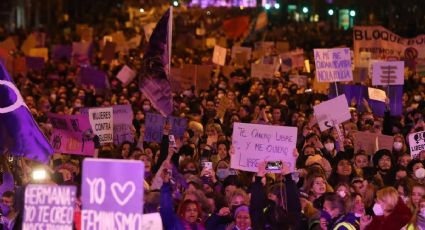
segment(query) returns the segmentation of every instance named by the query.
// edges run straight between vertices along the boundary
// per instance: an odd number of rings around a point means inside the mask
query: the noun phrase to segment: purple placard
[[[25,202],[23,228],[24,230],[37,229],[58,229],[71,230],[73,229],[74,209],[76,194],[76,186],[62,186],[42,184],[29,184],[25,190]]]
[[[93,156],[95,147],[93,140],[93,132],[91,128],[88,116],[80,115],[60,115],[49,113],[48,117],[53,127],[53,132],[51,136],[50,142],[55,151],[55,152],[82,155]]]
[[[26,60],[27,69],[28,68],[37,71],[41,71],[44,67],[44,58],[40,57],[28,57],[27,55]]]
[[[101,89],[109,88],[108,87],[108,80],[107,75],[104,71],[98,70],[90,66],[82,66],[80,70],[79,78],[81,84],[89,86],[92,85],[96,88]]]
[[[133,119],[133,113],[131,105],[117,105],[113,106],[113,136],[114,144],[118,145],[126,141],[132,142],[134,141],[134,137],[132,133],[131,129],[133,125],[132,123]]]
[[[148,142],[161,142],[162,138],[163,129],[164,125],[167,120],[171,123],[171,128],[172,126],[171,132],[175,137],[180,138],[182,137],[187,127],[187,119],[183,118],[175,117],[171,116],[166,118],[159,114],[147,113],[145,123],[145,135],[144,140]]]
[[[53,47],[52,54],[52,58],[53,60],[58,61],[62,59],[70,60],[72,51],[72,46],[70,45],[54,45]]]
[[[83,163],[82,188],[82,204],[83,208],[81,216],[81,229],[99,230],[104,229],[134,229],[141,230],[141,222],[143,210],[143,199],[144,165],[142,161],[124,160],[94,159],[86,158]],[[98,218],[100,217],[109,217],[107,218]]]

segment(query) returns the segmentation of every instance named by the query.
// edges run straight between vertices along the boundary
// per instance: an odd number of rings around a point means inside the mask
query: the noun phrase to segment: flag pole
[[[171,61],[172,43],[172,38],[173,20],[173,6],[170,6],[170,11],[168,27],[168,40],[167,38],[168,46],[168,67],[167,74],[169,78],[170,76],[171,65]]]

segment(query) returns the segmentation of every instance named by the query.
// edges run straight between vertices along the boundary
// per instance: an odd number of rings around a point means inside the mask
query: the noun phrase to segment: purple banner
[[[80,70],[79,78],[81,84],[89,86],[92,85],[96,88],[100,89],[104,89],[109,87],[109,83],[108,80],[107,75],[104,71],[98,70],[90,66],[82,66]]]
[[[76,193],[76,186],[61,186],[53,185],[29,184],[25,190],[25,202],[23,228],[24,230],[37,229],[58,229],[71,230],[73,229],[74,209]]]
[[[48,115],[50,122],[53,127],[53,132],[51,136],[50,142],[55,151],[55,152],[81,155],[94,156],[94,151],[93,132],[91,128],[88,116],[80,115],[60,115],[48,113]]]
[[[161,142],[163,133],[163,128],[166,121],[170,122],[172,127],[171,133],[177,138],[181,138],[183,135],[187,127],[187,119],[183,118],[174,117],[170,116],[171,117],[166,118],[159,114],[147,113],[145,121],[145,141],[150,142]]]
[[[139,161],[99,159],[88,159],[84,160],[83,164],[82,187],[82,204],[83,208],[81,218],[81,229],[99,230],[106,229],[135,229],[142,230],[143,197],[144,167],[143,162]]]

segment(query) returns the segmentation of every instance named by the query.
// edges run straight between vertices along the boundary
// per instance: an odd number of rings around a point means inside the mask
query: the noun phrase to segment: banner
[[[316,77],[319,82],[328,82],[349,81],[353,81],[353,76],[352,69],[350,52],[349,48],[335,48],[333,49],[314,49],[315,64],[316,70]]]
[[[335,98],[324,102],[323,102],[318,105],[314,106],[314,113],[319,125],[321,131],[324,131],[348,120],[351,119],[351,115],[349,111],[347,100],[344,94],[343,94]]]
[[[53,128],[53,131],[51,137],[50,142],[55,152],[60,153],[65,153],[72,154],[94,156],[94,149],[93,134],[88,117],[83,115],[61,115],[49,113],[48,117]]]
[[[372,84],[373,86],[380,85],[404,85],[404,62],[402,61],[378,61],[372,63]]]
[[[25,190],[24,210],[22,230],[43,229],[52,229],[73,230],[74,210],[77,190],[75,186],[62,186],[42,184],[29,184]]]
[[[390,60],[400,60],[413,61],[418,58],[425,59],[425,35],[420,35],[413,38],[403,38],[396,34],[381,26],[354,26],[353,33],[354,53],[356,66],[358,65],[360,57],[360,52],[365,51],[371,53],[371,59]]]
[[[99,136],[99,141],[101,145],[112,143],[113,143],[113,110],[110,106],[106,108],[89,108],[88,112],[90,124],[95,135]]]
[[[357,152],[360,150],[364,150],[368,155],[374,155],[377,150],[384,149],[392,150],[394,138],[390,136],[379,134],[374,133],[357,131],[353,131],[354,145],[354,151]]]
[[[87,158],[83,161],[82,182],[82,205],[83,209],[81,213],[81,230],[88,230],[121,229],[127,229],[142,230],[143,196],[144,191],[143,187],[144,177],[144,164],[140,161],[100,159],[91,159]]]
[[[235,152],[231,158],[231,168],[245,171],[256,172],[258,171],[258,163],[265,161],[282,161],[283,163],[288,165],[291,171],[295,171],[295,163],[296,159],[293,155],[293,151],[296,147],[297,137],[297,128],[295,127],[276,126],[240,123],[234,123],[233,127],[232,144],[234,147]]]
[[[145,119],[145,141],[150,142],[161,142],[163,134],[163,129],[165,122],[169,122],[172,128],[170,134],[174,135],[177,138],[181,138],[183,135],[187,127],[187,119],[170,116],[170,117],[166,118],[159,114],[147,113]]]
[[[425,131],[420,131],[422,132],[413,133],[409,135],[409,139],[410,153],[413,159],[419,158],[421,153],[421,152],[425,152]]]

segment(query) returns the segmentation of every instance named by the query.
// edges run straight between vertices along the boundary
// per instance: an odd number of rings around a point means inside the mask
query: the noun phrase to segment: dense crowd
[[[374,116],[374,108],[365,102],[351,102],[351,119],[341,125],[343,141],[334,128],[321,132],[314,118],[313,106],[328,99],[327,94],[306,90],[312,88],[314,73],[308,74],[307,87],[301,87],[289,80],[289,73],[280,71],[273,79],[250,78],[250,65],[238,66],[227,78],[220,67],[215,68],[211,75],[209,89],[196,92],[194,87],[173,93],[174,105],[174,116],[187,118],[189,122],[182,139],[176,139],[176,147],[169,144],[170,124],[164,125],[162,141],[158,143],[144,141],[146,112],[156,112],[152,104],[140,91],[136,79],[125,87],[114,77],[124,64],[137,68],[146,40],[138,48],[117,54],[112,63],[107,63],[100,58],[101,51],[98,43],[107,32],[95,29],[94,54],[89,62],[108,73],[111,89],[100,93],[93,87],[78,84],[77,77],[80,67],[68,60],[55,61],[50,60],[42,71],[29,70],[25,75],[19,73],[12,75],[29,109],[45,135],[49,137],[52,127],[47,118],[47,113],[68,114],[79,114],[82,107],[97,107],[121,104],[131,104],[134,112],[133,128],[135,139],[117,146],[113,145],[97,146],[96,158],[129,159],[145,162],[144,213],[160,212],[165,229],[215,230],[220,229],[244,230],[253,229],[377,229],[425,229],[425,150],[415,160],[411,157],[407,138],[410,133],[424,131],[425,97],[425,78],[411,71],[406,72],[403,97],[403,115],[398,117],[390,116],[389,105],[383,117]],[[266,162],[258,163],[258,173],[246,172],[232,169],[229,164],[233,154],[232,139],[233,125],[236,122],[298,127],[297,148],[292,151],[296,159],[296,171],[292,172],[285,166],[274,173],[266,171]],[[33,168],[44,167],[49,171],[49,183],[81,186],[82,156],[55,153],[46,167],[37,162],[4,153],[0,158],[0,167],[3,178],[0,185],[2,229],[21,229],[23,214],[23,188],[32,181],[30,174]],[[299,47],[311,52],[313,48],[351,45],[349,32],[336,30],[305,23],[292,23],[283,28],[270,28],[272,32],[267,35],[269,39],[280,40],[284,36],[292,48]],[[356,130],[393,136],[393,149],[377,149],[373,152],[354,151],[354,137],[351,133]],[[182,42],[185,46],[180,45],[173,48],[173,67],[185,63],[211,63],[212,49]],[[69,34],[48,34],[46,46],[59,43],[66,44],[79,39],[73,32]],[[227,97],[232,103],[221,117],[217,112],[222,97]],[[199,25],[182,16],[176,24],[193,30]],[[75,228],[80,229],[80,202],[76,202]],[[0,37],[5,38],[13,34],[22,42],[25,34],[14,34],[0,29]],[[218,30],[207,30],[209,36],[222,36]],[[356,111],[356,103],[364,103],[365,111]],[[137,32],[125,28],[125,33],[129,38]],[[227,39],[228,48],[239,41]],[[74,27],[70,24],[62,22],[62,29]],[[203,167],[205,162],[212,162],[212,168]],[[122,22],[115,21],[116,30],[122,26]],[[290,73],[302,73],[301,69],[293,69]],[[193,35],[194,41],[202,38]]]

